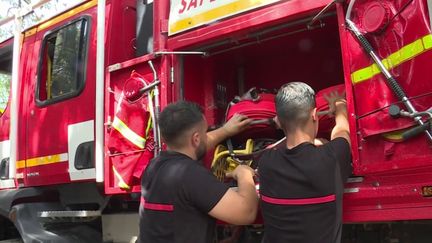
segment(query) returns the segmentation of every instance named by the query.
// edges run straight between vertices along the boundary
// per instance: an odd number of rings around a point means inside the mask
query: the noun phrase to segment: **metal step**
[[[101,211],[95,210],[80,210],[76,211],[66,210],[64,211],[42,211],[38,212],[38,217],[45,221],[72,221],[76,222],[89,221],[93,220],[99,217],[101,217]]]
[[[20,239],[11,239],[7,240],[0,240],[0,243],[22,243],[24,242]]]

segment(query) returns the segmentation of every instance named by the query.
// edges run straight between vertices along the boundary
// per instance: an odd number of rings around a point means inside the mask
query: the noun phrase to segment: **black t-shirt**
[[[267,150],[261,157],[259,161],[259,168],[261,207],[265,226],[264,243],[288,243],[292,242],[299,243],[340,243],[342,224],[342,208],[343,184],[351,173],[351,153],[349,143],[343,138],[337,138],[322,146],[315,146],[310,143],[303,143],[291,149],[284,147]]]
[[[212,210],[220,200],[229,188],[229,187],[216,179],[211,172],[207,169],[199,162],[193,160],[187,156],[180,153],[163,151],[161,155],[151,161],[149,165],[144,172],[142,178],[142,196],[140,210],[140,235],[138,243],[192,243],[203,243],[212,242],[214,233],[215,219],[209,216],[208,212]]]

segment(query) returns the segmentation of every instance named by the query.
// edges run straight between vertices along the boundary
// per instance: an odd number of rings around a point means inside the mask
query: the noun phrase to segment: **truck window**
[[[10,85],[11,75],[6,73],[0,73],[0,117],[4,112],[4,111],[6,108],[8,103],[10,91]]]
[[[10,93],[11,72],[12,70],[12,44],[8,45],[6,45],[1,48],[0,49],[0,116],[3,114],[8,104]]]
[[[73,97],[78,95],[84,86],[86,56],[87,50],[87,35],[88,23],[87,19],[83,18],[66,25],[48,34],[44,37],[39,61],[37,94],[36,96],[38,105],[44,105],[56,102]]]

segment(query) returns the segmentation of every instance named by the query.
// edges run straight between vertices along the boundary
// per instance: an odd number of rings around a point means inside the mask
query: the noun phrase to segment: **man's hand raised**
[[[232,178],[237,181],[242,178],[247,177],[253,178],[255,174],[255,171],[250,167],[246,165],[238,165],[233,171],[226,174],[226,177],[231,178]]]
[[[330,114],[334,115],[339,105],[346,105],[345,94],[346,93],[341,93],[341,94],[336,91],[335,91],[328,94],[324,95],[324,97],[327,101],[329,105]]]
[[[331,140],[335,139],[336,138],[341,137],[345,139],[350,143],[350,136],[348,119],[347,110],[347,106],[346,101],[344,97],[345,95],[344,94],[340,94],[337,92],[333,92],[328,95],[325,96],[325,97],[329,104],[330,110],[331,113],[335,115],[335,120],[336,124],[335,126],[332,130],[331,136]]]
[[[213,131],[207,133],[207,147],[209,150],[213,149],[216,145],[220,143],[224,140],[237,134],[243,131],[249,127],[252,120],[245,116],[240,114],[236,114],[220,128]]]
[[[252,121],[252,119],[250,119],[246,116],[239,114],[235,113],[237,114],[232,115],[234,116],[224,124],[223,128],[227,134],[228,138],[229,137],[233,136],[247,129]]]

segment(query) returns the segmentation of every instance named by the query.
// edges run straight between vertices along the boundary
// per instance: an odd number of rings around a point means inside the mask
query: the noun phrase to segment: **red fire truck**
[[[432,62],[432,0],[224,0],[136,0],[100,0],[84,1],[46,20],[28,28],[22,28],[22,20],[30,13],[49,1],[45,0],[18,10],[14,17],[0,22],[15,21],[14,37],[0,43],[0,72],[10,78],[8,103],[0,109],[0,239],[19,238],[26,242],[127,242],[137,234],[140,174],[146,164],[162,147],[156,121],[159,111],[170,102],[185,99],[202,104],[209,124],[218,125],[224,121],[226,108],[230,100],[253,87],[273,90],[290,81],[304,81],[318,91],[341,87],[345,91],[348,104],[354,171],[345,188],[343,217],[345,222],[343,242],[428,242],[432,216],[432,142],[431,129],[432,73],[429,69]],[[242,242],[254,242],[263,230],[258,223],[243,230]],[[323,127],[319,134],[325,137],[327,127]],[[231,228],[223,225],[222,235]]]

